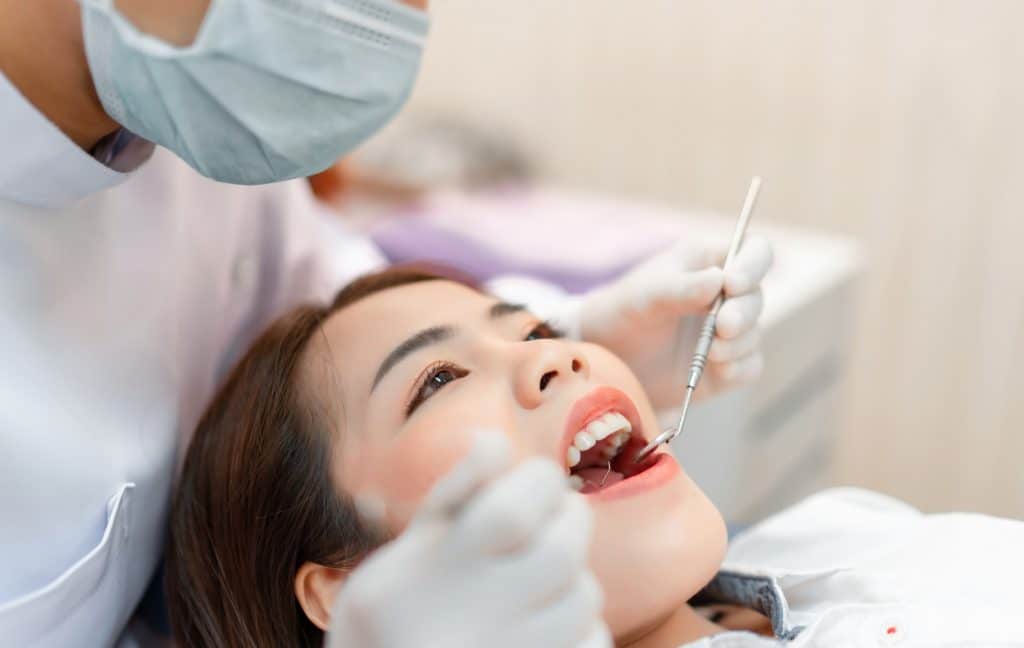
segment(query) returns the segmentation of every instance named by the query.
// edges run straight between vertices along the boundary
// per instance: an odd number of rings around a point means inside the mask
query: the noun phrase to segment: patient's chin
[[[602,507],[595,512],[595,532],[589,561],[604,589],[605,599],[604,617],[614,637],[629,635],[666,617],[683,605],[717,574],[725,554],[727,539],[726,528],[720,513],[700,490],[686,476],[678,485],[678,497],[672,498],[672,504],[657,511],[629,510],[627,502],[622,502],[622,508]]]

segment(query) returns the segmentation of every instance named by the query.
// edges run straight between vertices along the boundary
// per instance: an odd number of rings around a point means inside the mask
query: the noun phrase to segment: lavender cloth
[[[551,263],[526,263],[508,258],[483,244],[453,231],[435,226],[417,217],[399,217],[376,229],[370,236],[391,263],[422,261],[444,264],[466,273],[481,282],[503,275],[519,274],[546,280],[571,293],[581,293],[617,277],[641,259],[642,255],[619,260],[614,264],[599,270],[581,270],[565,264]]]

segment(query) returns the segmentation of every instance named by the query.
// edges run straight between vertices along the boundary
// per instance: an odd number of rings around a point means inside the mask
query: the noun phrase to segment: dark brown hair
[[[279,646],[322,646],[324,634],[309,621],[295,598],[293,584],[297,569],[307,561],[344,569],[353,567],[384,540],[361,522],[351,500],[333,485],[330,475],[333,433],[324,403],[301,383],[303,351],[331,314],[365,297],[390,288],[444,277],[414,268],[394,268],[356,280],[341,291],[330,305],[303,305],[277,321],[257,339],[229,375],[198,424],[190,445],[172,504],[166,584],[171,621],[177,641],[184,646],[248,647]]]

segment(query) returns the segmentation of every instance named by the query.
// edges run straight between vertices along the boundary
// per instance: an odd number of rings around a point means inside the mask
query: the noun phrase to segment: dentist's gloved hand
[[[335,602],[326,645],[332,648],[362,647],[375,648],[494,646],[517,648],[532,646],[609,648],[612,641],[601,618],[602,592],[585,561],[591,533],[591,511],[581,496],[568,488],[562,469],[547,459],[530,459],[510,470],[510,451],[504,435],[481,434],[470,454],[434,487],[407,528],[397,539],[381,548],[352,573]]]
[[[727,273],[722,270],[728,246],[683,239],[668,250],[638,265],[622,277],[583,296],[579,304],[580,335],[585,340],[603,345],[624,359],[639,377],[656,407],[678,405],[684,392],[690,362],[703,320],[711,303],[724,285],[727,297],[717,318],[717,332],[696,398],[702,398],[751,381],[759,376],[763,366],[757,322],[763,306],[761,283],[773,260],[772,250],[766,239],[752,234],[747,237]]]

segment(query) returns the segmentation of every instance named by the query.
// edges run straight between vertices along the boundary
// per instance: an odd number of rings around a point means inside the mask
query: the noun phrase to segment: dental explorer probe
[[[667,444],[673,440],[682,432],[693,394],[701,378],[715,333],[717,316],[725,298],[724,287],[711,305],[710,310],[703,323],[691,364],[687,383],[685,399],[678,424],[675,428],[666,429],[639,451],[634,459],[634,463],[638,463],[646,458],[661,444]],[[728,269],[741,245],[760,190],[761,180],[760,176],[754,176],[752,180],[738,220],[723,268]]]

